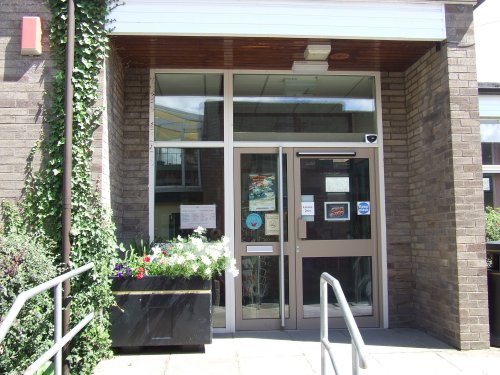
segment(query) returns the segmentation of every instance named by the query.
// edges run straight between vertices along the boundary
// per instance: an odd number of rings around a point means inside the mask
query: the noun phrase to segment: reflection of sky
[[[499,124],[491,123],[481,123],[480,126],[481,142],[493,143],[497,143],[500,142],[500,126]]]
[[[204,108],[205,102],[212,101],[223,101],[222,97],[214,96],[155,96],[155,105],[160,105],[169,108],[190,113],[204,115]]]
[[[366,111],[371,112],[375,110],[375,101],[372,99],[357,99],[351,98],[347,99],[343,98],[325,97],[237,97],[233,100],[236,102],[271,103],[300,104],[342,104],[344,111]]]
[[[339,98],[327,97],[235,97],[234,102],[261,103],[272,103],[295,104],[338,104],[342,105],[345,111],[360,111],[375,112],[375,101],[372,99]],[[223,101],[222,97],[212,96],[157,96],[155,99],[155,104],[186,112],[203,115],[205,102],[212,101]]]

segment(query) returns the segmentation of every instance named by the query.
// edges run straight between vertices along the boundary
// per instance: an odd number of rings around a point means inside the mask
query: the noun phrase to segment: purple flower
[[[123,273],[122,272],[118,272],[116,275],[117,278],[122,278],[123,277]]]
[[[115,270],[119,271],[120,270],[124,267],[123,264],[119,264],[115,266]]]
[[[127,267],[126,270],[126,275],[129,276],[130,276],[132,271],[131,268]]]

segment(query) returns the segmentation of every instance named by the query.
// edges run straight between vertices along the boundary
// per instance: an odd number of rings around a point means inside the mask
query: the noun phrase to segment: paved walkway
[[[150,375],[191,375],[195,374],[212,375],[299,375],[320,374],[320,348],[318,331],[272,331],[268,332],[242,332],[231,334],[214,334],[213,344],[205,345],[204,352],[182,352],[167,348],[156,349],[139,353],[118,354],[112,359],[100,362],[93,375],[108,375],[112,374],[129,375],[145,374]],[[396,375],[500,375],[500,347],[487,350],[458,351],[438,340],[419,331],[411,329],[366,329],[361,331],[369,357],[369,369],[361,370],[359,374]],[[350,374],[351,351],[347,331],[331,330],[330,341],[335,343],[335,350],[345,374]]]

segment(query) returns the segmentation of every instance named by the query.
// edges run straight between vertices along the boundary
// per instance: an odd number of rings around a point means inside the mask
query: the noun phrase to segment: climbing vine
[[[70,260],[73,269],[91,262],[96,265],[91,271],[71,281],[71,310],[70,327],[74,326],[93,309],[97,316],[71,343],[70,362],[71,374],[91,374],[96,364],[102,359],[110,355],[109,321],[108,310],[113,300],[110,288],[109,274],[116,251],[115,229],[109,212],[101,203],[100,197],[92,183],[91,169],[92,165],[92,144],[94,132],[100,124],[103,108],[96,105],[99,93],[99,76],[102,69],[108,48],[108,35],[105,25],[110,9],[117,4],[117,0],[77,0],[75,4],[75,62],[72,81],[74,89],[74,106],[72,160],[72,220],[70,236],[71,245]],[[46,110],[45,119],[47,129],[39,148],[43,158],[40,171],[28,177],[22,207],[22,215],[27,226],[48,242],[61,244],[62,184],[64,133],[65,52],[67,37],[67,0],[47,0],[51,12],[50,33],[50,48],[56,72],[53,78],[50,96],[51,107]],[[57,262],[61,262],[61,248],[57,247],[55,255]]]

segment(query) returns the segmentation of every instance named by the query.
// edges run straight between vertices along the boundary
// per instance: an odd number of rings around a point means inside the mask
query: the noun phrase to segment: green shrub
[[[486,241],[500,241],[500,211],[492,207],[486,207]]]
[[[0,345],[0,374],[17,374],[21,373],[44,352],[49,349],[53,342],[53,304],[52,289],[29,299],[22,309],[13,325]],[[4,318],[12,306],[17,295],[22,292],[51,279],[56,275],[56,268],[53,264],[53,260],[47,254],[47,250],[37,242],[35,238],[22,233],[10,233],[0,238],[0,317]]]

